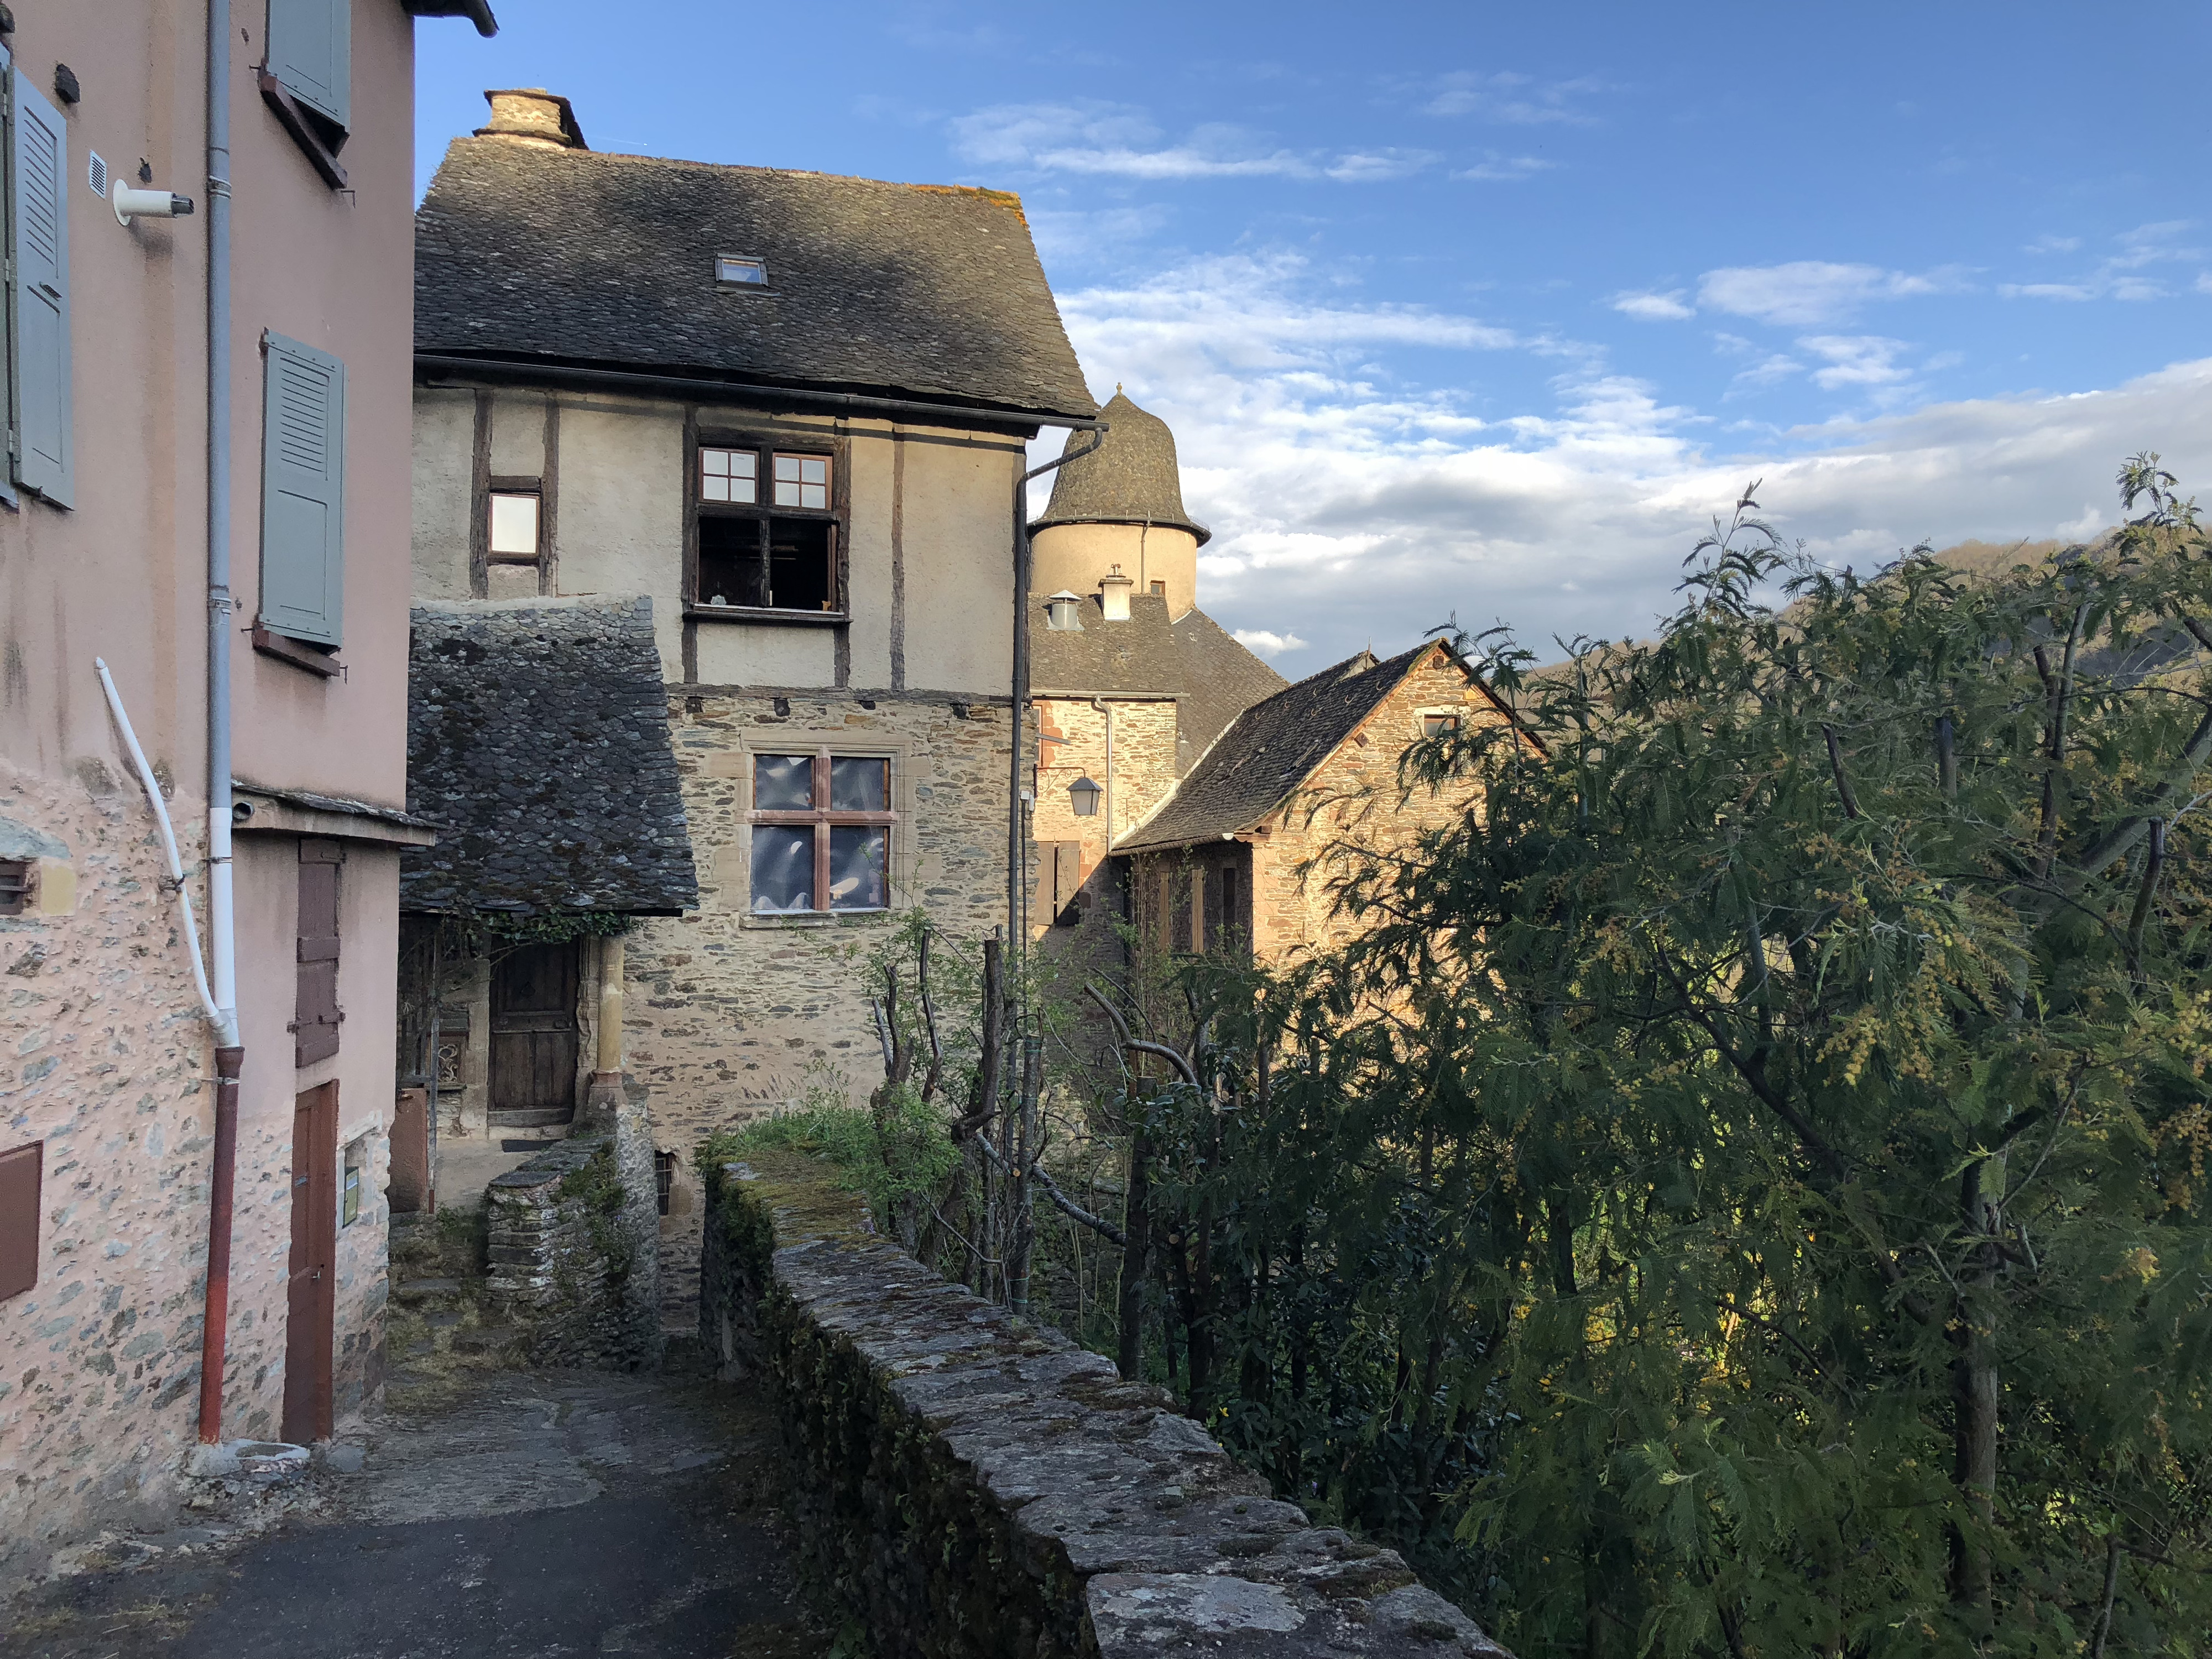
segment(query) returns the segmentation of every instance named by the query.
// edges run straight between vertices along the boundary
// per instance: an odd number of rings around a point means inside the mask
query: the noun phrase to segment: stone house
[[[401,968],[403,1082],[438,1097],[438,1120],[452,1134],[481,1147],[505,1133],[538,1135],[568,1124],[593,1085],[612,1089],[622,1082],[625,933],[636,919],[677,917],[696,907],[698,895],[647,599],[424,603],[415,609],[410,640],[409,797],[411,809],[441,823],[440,843],[403,857],[400,888],[407,950]]]
[[[71,1539],[163,1508],[196,1443],[243,1437],[314,1440],[380,1386],[399,854],[432,833],[404,811],[407,481],[414,15],[467,12],[487,35],[496,27],[482,0],[281,0],[232,9],[173,0],[115,5],[17,5],[0,33],[8,283],[0,354],[15,437],[0,475],[0,1582],[40,1570]]]
[[[1103,410],[1107,434],[1057,473],[1048,507],[1031,526],[1030,698],[1036,733],[1033,835],[1037,847],[1028,929],[1048,974],[1118,979],[1125,969],[1126,861],[1113,856],[1116,842],[1156,811],[1243,710],[1282,690],[1285,681],[1198,607],[1197,554],[1210,533],[1185,511],[1173,433],[1118,390]]]
[[[1018,496],[1027,443],[1044,424],[1086,428],[1097,416],[1015,198],[1004,193],[592,152],[568,100],[542,91],[493,92],[489,125],[452,145],[417,214],[413,572],[416,600],[465,607],[510,599],[647,598],[700,893],[686,915],[644,920],[627,936],[627,1067],[652,1093],[657,1136],[683,1171],[698,1137],[817,1089],[864,1091],[878,1061],[856,960],[918,906],[969,941],[1008,924]],[[696,1255],[696,1227],[668,1255]]]
[[[1325,861],[1334,849],[1383,848],[1458,818],[1468,807],[1463,794],[1417,791],[1401,803],[1397,783],[1399,758],[1415,740],[1476,723],[1511,722],[1513,714],[1468,664],[1443,642],[1428,642],[1382,661],[1364,651],[1243,709],[1151,815],[1117,837],[1113,851],[1127,860],[1128,911],[1141,950],[1166,955],[1231,949],[1270,963],[1342,940],[1348,924],[1333,914]]]

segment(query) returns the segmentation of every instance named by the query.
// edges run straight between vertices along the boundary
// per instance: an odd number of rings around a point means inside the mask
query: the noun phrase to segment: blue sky
[[[418,153],[424,183],[449,138],[482,123],[484,87],[542,84],[569,95],[593,148],[1018,191],[1095,392],[1119,383],[1176,429],[1191,510],[1217,532],[1201,570],[1201,604],[1295,677],[1366,644],[1395,647],[1437,622],[1508,623],[1540,650],[1556,635],[1638,633],[1666,606],[1681,557],[1711,515],[1754,476],[1771,514],[1824,559],[1869,567],[1915,540],[2087,534],[2112,518],[2111,477],[2124,453],[2154,447],[2212,498],[2212,149],[2195,72],[2212,49],[2212,9],[2201,3],[1695,5],[1240,5],[740,7],[670,0],[507,0],[495,40],[451,21],[419,26]]]

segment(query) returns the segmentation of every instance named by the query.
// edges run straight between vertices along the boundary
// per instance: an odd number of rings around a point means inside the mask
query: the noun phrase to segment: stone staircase
[[[489,1321],[483,1210],[447,1207],[432,1215],[394,1215],[392,1218],[390,1253],[391,1295],[386,1328],[387,1374],[392,1388],[403,1392],[434,1385],[457,1373],[512,1368],[523,1363],[522,1331]]]

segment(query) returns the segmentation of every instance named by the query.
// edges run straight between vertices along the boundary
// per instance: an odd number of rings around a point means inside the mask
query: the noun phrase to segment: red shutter
[[[33,1289],[38,1279],[42,1142],[35,1142],[0,1153],[0,1301]]]
[[[304,1066],[335,1054],[339,1048],[339,1026],[343,1019],[337,996],[339,959],[338,883],[343,850],[334,841],[303,840],[300,845],[295,1018],[291,1029],[295,1036],[295,1066]]]

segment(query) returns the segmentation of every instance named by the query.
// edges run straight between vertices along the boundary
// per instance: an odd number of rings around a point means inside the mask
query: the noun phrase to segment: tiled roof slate
[[[998,191],[906,185],[811,173],[622,155],[481,136],[453,142],[416,215],[416,350],[759,379],[780,384],[905,394],[1079,418],[1096,413],[1016,198]],[[715,260],[722,253],[765,260],[766,288],[717,282]]]
[[[1366,653],[1332,665],[1246,708],[1233,720],[1153,817],[1130,829],[1114,847],[1116,853],[1183,845],[1249,830],[1282,806],[1329,754],[1395,690],[1431,646],[1426,643],[1379,663]]]
[[[411,612],[408,811],[446,826],[435,848],[407,850],[401,857],[402,908],[418,912],[469,908],[516,915],[583,910],[671,915],[697,906],[697,890],[648,598],[421,604]]]

